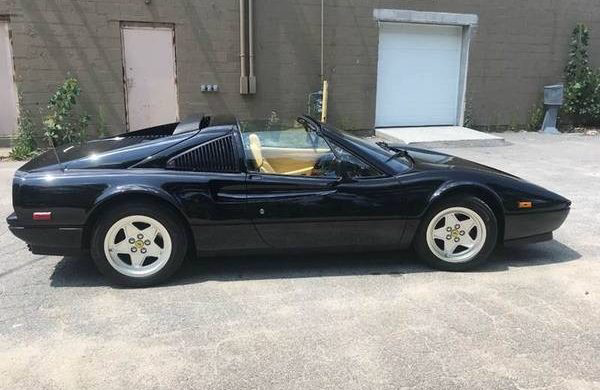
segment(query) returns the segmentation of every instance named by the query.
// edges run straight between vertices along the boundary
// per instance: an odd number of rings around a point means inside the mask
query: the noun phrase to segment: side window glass
[[[337,177],[334,163],[335,157],[326,141],[315,133],[307,130],[297,122],[287,124],[283,123],[271,123],[267,121],[251,121],[240,123],[247,166],[250,171],[268,174],[315,177]]]
[[[379,177],[383,175],[379,170],[366,163],[357,157],[348,152],[344,149],[336,145],[333,147],[338,159],[338,169],[348,177],[355,178],[360,178]]]

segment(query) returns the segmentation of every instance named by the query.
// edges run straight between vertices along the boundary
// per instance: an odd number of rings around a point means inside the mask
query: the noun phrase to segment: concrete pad
[[[449,147],[472,146],[501,146],[507,143],[502,137],[459,126],[437,126],[435,127],[412,127],[380,128],[376,129],[376,136],[395,142],[403,142],[414,146],[427,147]]]

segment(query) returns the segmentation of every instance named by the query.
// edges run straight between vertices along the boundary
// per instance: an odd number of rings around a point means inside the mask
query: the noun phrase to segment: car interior
[[[264,173],[307,176],[317,176],[315,168],[322,157],[332,153],[330,149],[321,147],[315,148],[308,147],[304,148],[294,148],[270,146],[263,146],[259,136],[255,133],[248,134],[248,148],[252,165],[258,171]]]

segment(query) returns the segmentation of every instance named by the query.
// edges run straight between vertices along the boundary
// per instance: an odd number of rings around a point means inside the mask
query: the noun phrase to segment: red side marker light
[[[522,209],[523,208],[532,208],[533,206],[532,202],[530,201],[521,201],[519,202],[518,203],[518,207]]]
[[[51,212],[34,212],[33,215],[33,220],[36,221],[47,221],[51,220],[52,214]]]

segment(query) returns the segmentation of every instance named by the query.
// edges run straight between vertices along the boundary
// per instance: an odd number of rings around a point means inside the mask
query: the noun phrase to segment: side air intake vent
[[[167,168],[181,170],[211,172],[235,172],[239,171],[237,153],[232,134],[205,143],[176,156],[170,159],[167,163]]]

